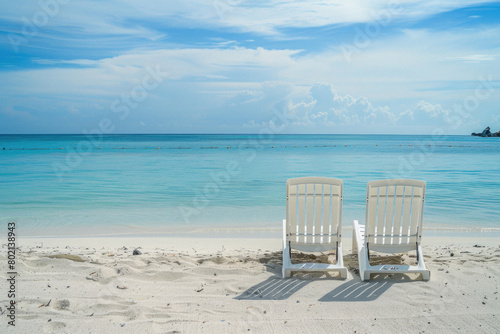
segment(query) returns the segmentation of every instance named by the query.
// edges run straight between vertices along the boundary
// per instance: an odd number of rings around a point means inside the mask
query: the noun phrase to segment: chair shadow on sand
[[[261,257],[258,261],[264,264],[267,271],[274,275],[264,281],[249,288],[240,295],[234,298],[240,300],[285,300],[310,283],[320,280],[329,280],[333,277],[339,277],[337,272],[333,276],[329,273],[310,272],[306,273],[296,273],[293,277],[286,279],[281,278],[282,266],[282,252],[275,252]],[[319,257],[311,256],[306,256],[309,261],[321,260],[326,261],[326,256]],[[294,260],[300,261],[305,256],[302,254],[293,254]]]
[[[337,275],[332,276],[328,273],[317,273],[313,272],[305,273],[296,273],[291,278],[285,279],[281,279],[281,264],[278,260],[279,253],[277,252],[261,259],[267,271],[275,274],[264,281],[249,288],[234,299],[243,300],[284,300],[290,297],[309,284],[314,282],[326,280],[342,284],[319,299],[320,302],[367,302],[376,300],[378,298],[393,285],[415,281],[419,275],[413,274],[385,274],[373,275],[372,281],[361,281],[357,268],[357,259],[355,255],[349,255],[345,256],[346,263],[352,276],[347,281],[339,280]],[[392,260],[401,261],[401,256],[394,256]]]
[[[312,282],[311,280],[304,280],[296,278],[284,279],[278,276],[273,276],[258,284],[251,287],[235,298],[241,300],[284,300],[291,296],[305,286]]]
[[[395,275],[376,275],[372,281],[366,282],[361,281],[359,276],[347,281],[322,297],[317,301],[324,302],[367,302],[376,300],[392,286],[395,284],[399,284],[415,280],[405,274],[397,274]],[[290,297],[309,284],[321,280],[331,280],[328,278],[311,277],[307,278],[300,277],[294,277],[287,279],[283,279],[277,275],[271,277],[260,283],[251,287],[238,296],[233,299],[242,300],[284,300]]]
[[[421,274],[409,273],[377,274],[372,274],[372,281],[362,281],[358,269],[357,256],[353,254],[345,255],[346,266],[349,268],[352,278],[319,299],[319,301],[328,302],[343,302],[366,301],[371,301],[375,300],[391,287],[395,284],[407,283],[417,280]],[[376,256],[372,259],[374,263],[388,263],[401,264],[403,261],[402,255],[395,255],[391,256]]]
[[[332,291],[328,293],[319,299],[320,302],[357,302],[361,301],[366,302],[375,300],[391,287],[394,283],[386,280],[367,282],[363,282],[359,279],[351,280],[346,282]]]

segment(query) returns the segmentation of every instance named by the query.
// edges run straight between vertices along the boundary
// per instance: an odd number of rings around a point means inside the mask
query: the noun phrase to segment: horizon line
[[[400,133],[287,133],[271,134],[249,133],[194,133],[185,132],[181,133],[112,133],[106,134],[102,133],[96,134],[72,133],[0,133],[0,136],[25,135],[62,135],[77,136],[75,135],[83,136],[100,135],[104,136],[123,135],[254,135],[258,136],[261,135],[266,136],[301,135],[373,135],[416,136],[414,135],[423,136],[435,136],[434,134],[414,133],[416,134]],[[469,134],[438,134],[441,136],[472,136]]]

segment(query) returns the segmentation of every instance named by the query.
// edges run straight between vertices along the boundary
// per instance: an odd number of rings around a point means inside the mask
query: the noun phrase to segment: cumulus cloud
[[[320,84],[313,85],[304,101],[296,102],[290,102],[289,106],[292,113],[297,115],[297,118],[307,124],[314,124],[323,123],[323,125],[371,125],[389,121],[394,124],[400,117],[389,111],[389,107],[385,106],[374,106],[365,96],[355,97],[348,94],[340,94],[329,84]]]
[[[446,120],[448,113],[448,111],[443,109],[441,105],[440,104],[434,105],[431,104],[425,101],[419,101],[419,102],[416,107],[416,111],[419,115],[423,115],[430,118],[431,119],[438,120],[444,119]]]
[[[255,34],[251,46],[243,47],[231,42],[236,34],[229,35],[219,40],[215,37],[206,38],[215,44],[208,46],[156,44],[151,48],[135,41],[128,51],[113,50],[112,55],[97,52],[95,57],[72,50],[67,58],[51,57],[48,51],[35,59],[23,58],[23,64],[8,70],[0,71],[0,97],[4,108],[20,106],[39,119],[59,120],[63,130],[68,122],[63,117],[73,117],[75,126],[70,131],[78,132],[83,120],[94,122],[110,111],[111,102],[141,85],[148,68],[159,68],[166,74],[161,85],[148,93],[147,99],[139,103],[133,114],[145,114],[143,131],[226,132],[252,131],[272,120],[278,102],[291,119],[289,132],[371,132],[375,130],[397,133],[403,126],[416,128],[414,132],[429,133],[424,129],[419,131],[418,126],[446,125],[452,117],[449,110],[457,103],[462,104],[465,97],[472,95],[482,77],[497,76],[499,59],[491,42],[499,35],[500,27],[493,25],[473,33],[464,30],[440,31],[425,28],[381,32],[348,63],[332,36],[338,33],[342,39],[347,28],[331,28],[331,35],[318,37],[321,47],[285,42]],[[479,122],[489,121],[498,104],[498,94],[494,94],[482,101],[473,114]],[[187,5],[176,3],[172,10],[183,20],[194,19],[185,10]],[[285,18],[278,16],[273,23],[274,29],[307,23],[307,12],[301,22],[278,23]],[[137,15],[150,15],[149,5],[138,3]],[[48,26],[67,19],[62,8],[60,14]],[[305,38],[313,39],[318,36],[306,29],[300,31]],[[117,15],[126,21],[128,10],[124,6]],[[289,4],[272,2],[269,6],[272,10]],[[3,112],[3,120],[7,125],[14,117]],[[138,120],[130,116],[130,124],[139,124]],[[241,27],[257,18],[248,17]],[[174,21],[173,26],[183,31],[180,23]],[[31,121],[31,129],[37,129],[38,123]],[[95,42],[92,35],[86,35],[89,41]],[[79,22],[86,15],[74,17]],[[118,24],[114,17],[108,24]],[[53,132],[61,132],[61,128],[53,128]],[[210,30],[217,37],[220,31]],[[198,17],[201,22],[210,18]],[[95,27],[88,34],[100,30]],[[109,32],[120,34],[120,29]],[[187,28],[186,37],[192,32]]]
[[[279,109],[287,119],[288,132],[356,132],[361,130],[362,132],[384,130],[390,128],[397,129],[399,125],[408,128],[420,129],[424,126],[446,126],[449,122],[449,112],[440,105],[421,100],[412,107],[401,112],[393,110],[387,105],[376,105],[364,96],[354,96],[337,92],[331,84],[323,83],[317,83],[310,88],[306,95],[290,97],[286,102],[284,108]],[[271,128],[275,126],[271,121],[258,122],[253,119],[245,124],[249,127],[260,128],[264,127]]]

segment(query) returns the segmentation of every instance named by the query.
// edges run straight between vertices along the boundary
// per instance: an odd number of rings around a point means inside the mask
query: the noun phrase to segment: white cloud
[[[304,126],[311,131],[324,131],[332,126],[341,124],[344,131],[362,124],[369,133],[375,124],[389,132],[404,125],[415,126],[442,120],[455,103],[462,104],[465,96],[473,95],[481,76],[499,78],[499,58],[493,55],[491,43],[500,32],[498,27],[493,26],[475,33],[450,31],[408,30],[383,38],[376,38],[349,62],[338,48],[326,49],[320,52],[303,52],[297,49],[283,49],[231,47],[217,48],[184,48],[151,50],[135,49],[118,56],[94,60],[77,58],[72,60],[34,59],[34,63],[48,65],[42,69],[11,70],[0,72],[0,97],[5,106],[13,107],[17,105],[29,106],[36,117],[59,109],[67,112],[71,106],[78,108],[82,117],[103,114],[109,111],[111,102],[140,84],[147,73],[145,68],[158,66],[168,74],[160,87],[150,92],[140,112],[156,113],[145,120],[146,128],[159,124],[194,125],[192,120],[200,117],[197,131],[203,131],[203,124],[215,124],[221,119],[232,130],[253,120],[255,125],[271,120],[273,106],[280,101],[289,101],[288,111],[294,115],[295,130],[303,131],[299,126]],[[479,120],[489,119],[499,98],[497,94],[492,94],[488,101],[483,101],[474,116]],[[462,62],[469,55],[480,62]],[[163,120],[155,123],[155,115]],[[179,119],[191,119],[184,123]]]
[[[130,0],[112,0],[99,3],[88,1],[72,1],[49,10],[39,5],[46,2],[11,2],[1,10],[0,19],[22,27],[24,23],[23,18],[31,22],[37,13],[49,13],[47,22],[44,26],[51,29],[59,27],[76,36],[83,34],[100,35],[124,35],[140,37],[155,40],[165,37],[165,33],[157,30],[154,26],[163,27],[171,25],[179,27],[208,27],[231,28],[241,31],[263,34],[279,35],[279,28],[296,28],[315,27],[338,24],[371,22],[377,20],[381,14],[389,10],[399,19],[406,20],[420,18],[456,9],[489,2],[478,0],[454,1],[432,0],[403,0],[387,3],[379,2],[327,0],[309,1],[292,1],[272,0],[261,2],[238,0],[171,0],[167,1],[157,0],[142,2]]]
[[[234,47],[230,49],[179,49],[171,50],[139,51],[115,57],[98,60],[90,60],[82,59],[67,61],[36,59],[35,63],[66,64],[73,64],[84,65],[84,67],[35,69],[18,71],[0,72],[0,92],[8,95],[23,96],[36,94],[48,96],[57,96],[63,100],[73,96],[113,97],[123,93],[128,93],[135,85],[140,85],[147,74],[146,68],[158,68],[166,75],[164,79],[170,81],[215,82],[209,86],[214,87],[216,91],[223,91],[222,84],[231,91],[239,85],[238,89],[253,93],[250,99],[258,98],[258,94],[252,88],[252,83],[257,83],[277,80],[280,71],[294,63],[293,56],[301,50],[268,50],[261,48],[251,49]]]
[[[489,2],[485,0],[456,0],[452,1],[436,0],[401,0],[393,2],[324,0],[310,1],[292,1],[272,0],[260,2],[241,0],[219,0],[207,1],[200,0],[196,1],[180,1],[158,2],[137,5],[145,14],[162,16],[169,15],[183,17],[202,26],[209,26],[230,27],[245,31],[267,34],[279,34],[278,28],[300,28],[315,27],[338,24],[372,22],[378,20],[389,11],[395,18],[406,20],[420,18],[456,9]],[[175,9],[171,9],[172,2]]]
[[[288,120],[285,132],[312,133],[372,133],[403,132],[414,133],[431,132],[435,127],[450,128],[449,112],[440,105],[421,100],[409,109],[401,112],[392,109],[386,105],[376,105],[367,98],[362,96],[356,97],[346,94],[339,94],[330,84],[318,83],[311,87],[307,94],[300,96],[295,95],[285,103],[286,107],[281,109],[277,107]],[[268,120],[260,121],[253,119],[246,122],[245,126],[257,130],[263,128],[276,128],[274,114],[268,113]]]
[[[474,54],[476,55],[459,56],[451,57],[447,57],[446,60],[453,61],[458,61],[472,63],[476,63],[486,61],[494,61],[497,57],[496,55],[492,55]]]
[[[389,121],[396,122],[396,116],[389,112],[387,106],[376,107],[365,97],[356,97],[346,94],[343,95],[336,92],[330,84],[316,84],[311,88],[307,97],[305,98],[306,102],[291,103],[290,108],[297,116],[300,120],[301,118],[309,124],[323,123],[322,125],[333,125],[337,126],[348,125],[369,125]]]
[[[446,118],[448,112],[441,107],[441,105],[437,104],[438,105],[433,105],[429,103],[424,101],[420,101],[417,105],[416,110],[420,113],[429,117],[436,120]]]

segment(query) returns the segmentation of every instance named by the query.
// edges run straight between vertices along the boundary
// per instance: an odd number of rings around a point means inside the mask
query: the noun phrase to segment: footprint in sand
[[[66,299],[60,299],[62,300],[57,300],[54,302],[53,303],[53,308],[57,310],[65,310],[69,309],[70,303],[70,301]]]
[[[105,267],[103,267],[87,275],[86,278],[87,280],[91,280],[105,284],[109,283],[110,281],[118,275],[118,273],[116,269]]]
[[[51,321],[44,325],[43,330],[44,333],[55,333],[65,328],[66,326],[66,324],[62,322]]]

